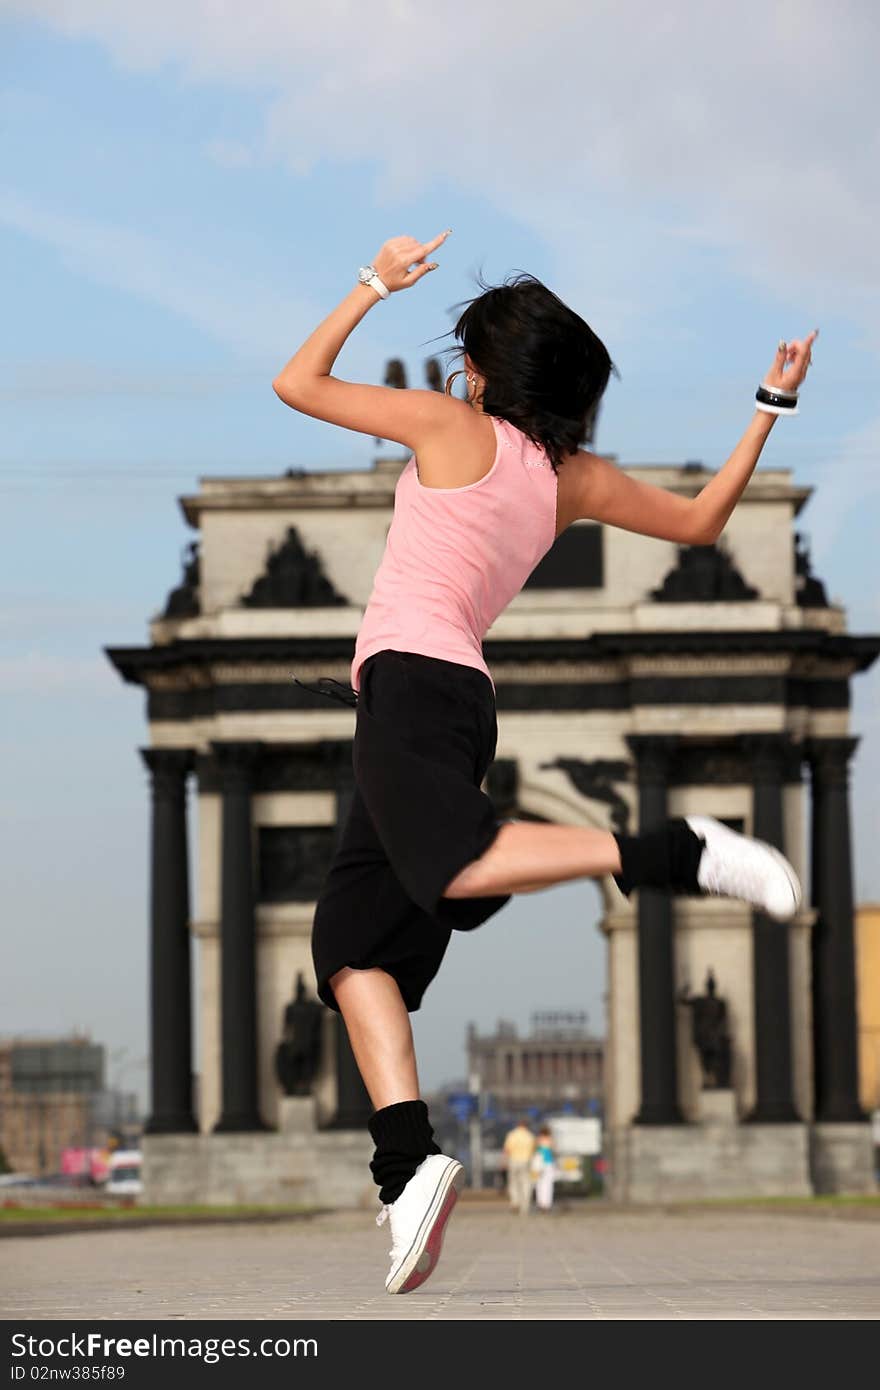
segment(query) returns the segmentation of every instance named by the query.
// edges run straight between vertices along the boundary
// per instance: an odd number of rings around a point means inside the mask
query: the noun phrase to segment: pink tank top
[[[413,652],[477,668],[492,680],[482,652],[482,639],[493,622],[521,589],[529,575],[555,541],[557,478],[545,451],[508,422],[491,416],[496,436],[496,454],[489,472],[473,484],[443,490],[420,484],[414,455],[405,466],[396,485],[394,510],[384,552],[358,634],[350,681],[357,691],[360,667],[369,656],[383,649]]]

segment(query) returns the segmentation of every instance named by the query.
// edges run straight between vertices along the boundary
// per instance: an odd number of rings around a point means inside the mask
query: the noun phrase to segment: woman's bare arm
[[[559,529],[576,519],[587,518],[644,535],[691,545],[709,544],[716,540],[752,474],[776,417],[756,411],[750,425],[725,465],[694,499],[629,476],[607,459],[581,451],[562,465],[559,476]]]
[[[708,544],[718,539],[753,473],[765,443],[778,417],[756,410],[747,429],[725,464],[693,500],[692,507],[697,519],[697,531],[705,538],[702,543]]]
[[[406,390],[346,382],[331,375],[336,358],[353,330],[380,299],[371,287],[358,284],[313,332],[273,381],[273,389],[283,402],[302,413],[360,432],[398,442],[414,450],[435,439],[437,432],[447,429],[467,407],[456,399],[431,390]],[[424,244],[410,237],[397,237],[385,243],[373,262],[380,278],[392,293],[410,287],[437,266],[425,259],[445,241],[448,231]]]
[[[588,518],[641,534],[685,544],[709,544],[717,540],[752,475],[776,417],[756,410],[751,422],[725,464],[695,498],[688,498],[626,475],[608,460],[582,450],[564,461],[559,474],[558,530],[577,519]],[[803,340],[780,346],[766,382],[797,391],[809,367],[814,331]]]

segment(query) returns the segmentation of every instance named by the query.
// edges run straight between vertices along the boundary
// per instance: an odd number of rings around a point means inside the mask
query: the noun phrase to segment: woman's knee
[[[376,994],[398,996],[400,991],[396,981],[388,972],[378,967],[358,968],[345,966],[330,977],[328,982],[343,1013],[346,1001],[351,1008],[359,1000],[375,999]]]
[[[345,980],[353,974],[352,968],[346,966],[328,978],[328,986],[336,998],[338,1004],[338,991],[340,987],[344,985]]]
[[[482,861],[478,859],[466,865],[445,887],[442,894],[442,898],[453,899],[463,899],[471,897],[480,896],[486,885],[487,874]]]

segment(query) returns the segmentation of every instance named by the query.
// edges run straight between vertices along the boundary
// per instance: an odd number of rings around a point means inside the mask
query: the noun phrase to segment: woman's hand
[[[393,238],[386,242],[372,262],[378,275],[391,293],[413,285],[426,274],[437,268],[437,262],[426,262],[425,258],[438,248],[450,234],[451,228],[425,243],[421,243],[412,237],[404,236]]]
[[[781,341],[771,367],[764,378],[764,384],[768,387],[776,387],[785,391],[797,391],[803,382],[811,362],[811,347],[819,332],[815,328],[804,339],[788,343]]]

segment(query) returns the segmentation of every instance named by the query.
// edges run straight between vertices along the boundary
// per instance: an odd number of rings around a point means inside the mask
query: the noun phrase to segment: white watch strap
[[[375,273],[367,280],[360,283],[364,283],[374,290],[382,300],[389,298],[390,292],[380,277]]]
[[[756,401],[755,408],[764,413],[775,415],[793,416],[799,414],[799,408],[795,403],[790,407],[780,407]]]

